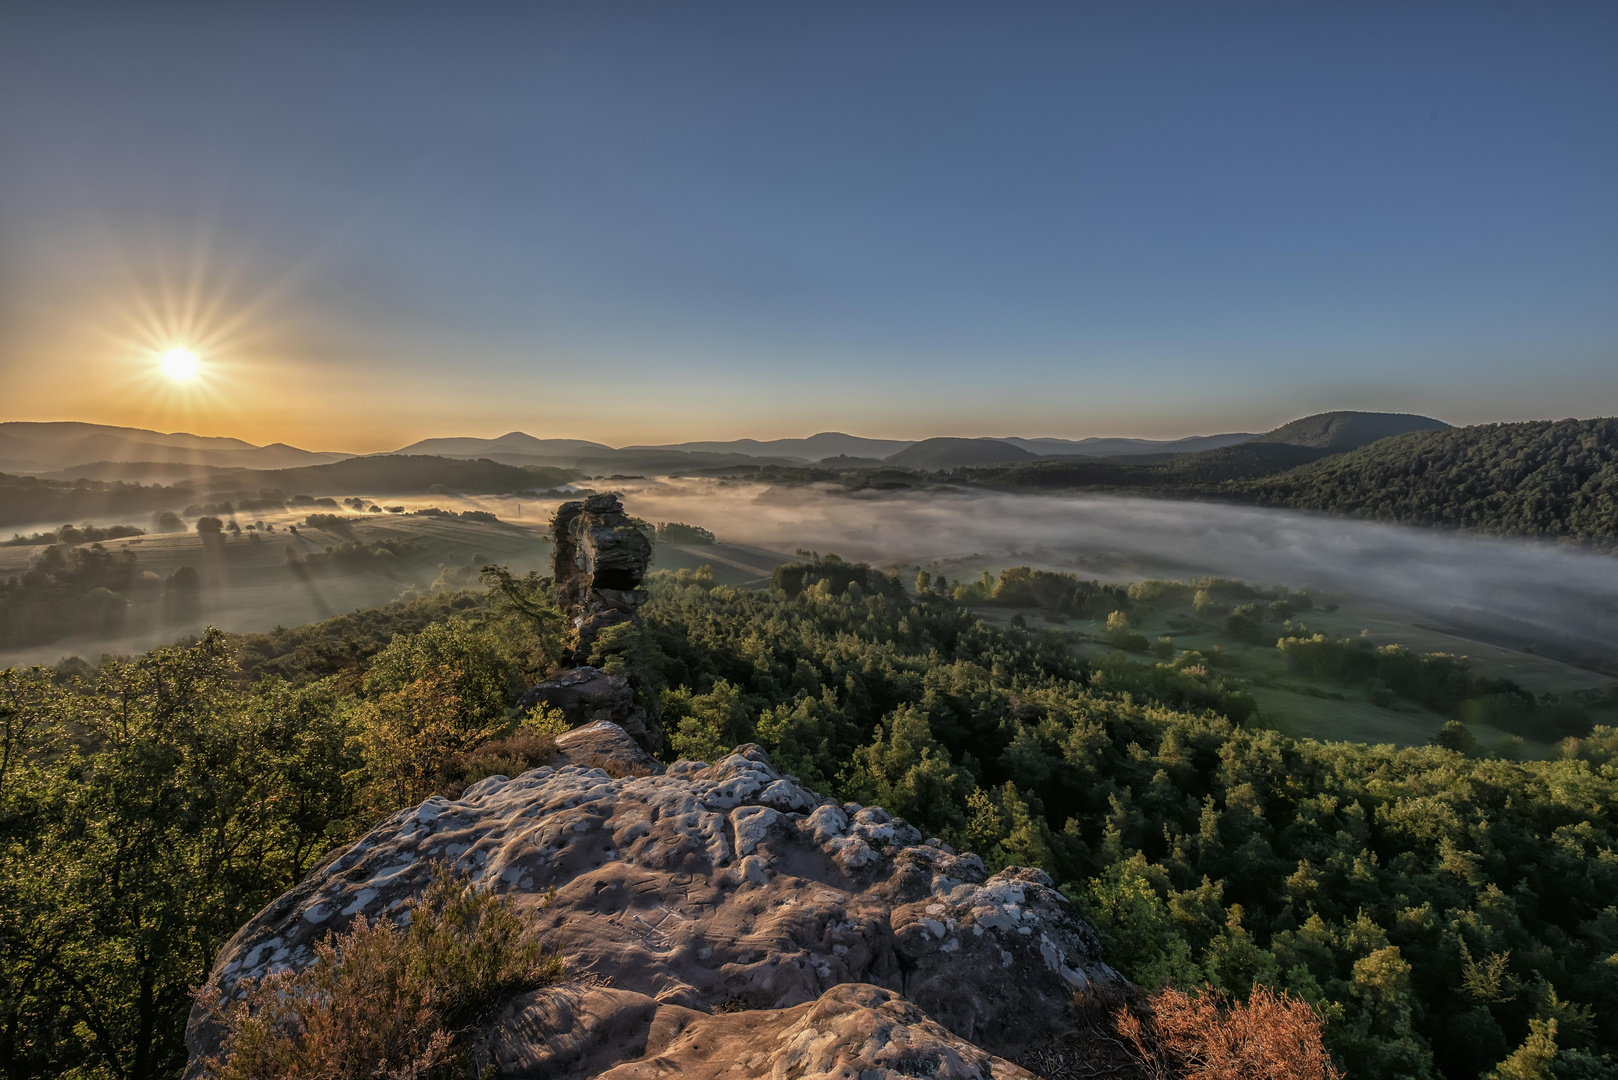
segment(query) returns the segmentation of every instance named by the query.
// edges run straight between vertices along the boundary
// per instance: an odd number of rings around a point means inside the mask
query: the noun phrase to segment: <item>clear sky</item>
[[[1264,429],[1304,413],[1344,407],[1424,412],[1454,422],[1612,414],[1618,401],[1618,3],[773,3],[695,4],[13,3],[0,4],[0,419],[79,419],[373,451],[431,436],[526,432],[627,443],[848,431],[866,435],[1169,435]],[[178,386],[153,373],[156,353],[178,346],[200,355],[201,379]]]

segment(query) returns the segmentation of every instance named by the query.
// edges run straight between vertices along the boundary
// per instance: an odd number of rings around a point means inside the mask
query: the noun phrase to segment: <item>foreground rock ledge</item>
[[[1030,1077],[1007,1060],[1053,1034],[1077,992],[1122,983],[1101,960],[1097,938],[1040,870],[1012,868],[989,877],[977,856],[958,854],[881,809],[825,800],[774,768],[763,750],[748,743],[715,764],[681,761],[665,770],[616,725],[600,721],[564,735],[557,764],[474,784],[457,802],[436,798],[393,815],[257,915],[221,950],[212,973],[227,993],[238,979],[311,962],[313,944],[329,930],[396,911],[426,885],[435,858],[467,868],[475,882],[510,896],[514,909],[560,951],[579,981],[516,996],[480,1032],[479,1054],[508,1077],[837,1076]],[[196,1010],[186,1035],[193,1060],[217,1050],[219,1032]]]

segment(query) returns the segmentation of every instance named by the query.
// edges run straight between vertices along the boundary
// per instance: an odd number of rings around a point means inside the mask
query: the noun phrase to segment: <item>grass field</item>
[[[1261,723],[1300,737],[1407,745],[1425,744],[1450,718],[1403,699],[1387,707],[1373,704],[1365,687],[1311,679],[1290,671],[1284,657],[1271,645],[1250,645],[1224,632],[1224,618],[1199,618],[1188,603],[1156,602],[1137,607],[1130,627],[1150,641],[1167,635],[1176,651],[1220,652],[1219,672],[1242,679],[1259,706]],[[1538,695],[1612,687],[1614,677],[1541,655],[1483,642],[1422,622],[1413,616],[1346,597],[1333,597],[1334,610],[1311,610],[1294,617],[1307,631],[1337,638],[1356,637],[1366,630],[1376,645],[1402,644],[1419,653],[1442,652],[1469,657],[1477,674],[1511,679]],[[1058,626],[1077,635],[1075,651],[1092,659],[1121,652],[1104,640],[1105,624],[1094,620],[1050,620],[1044,611],[982,604],[975,609],[986,622],[1005,627],[1019,614],[1029,626]],[[970,581],[985,570],[1004,569],[977,555],[933,564],[956,581]],[[1524,740],[1517,752],[1530,757],[1551,757],[1558,751],[1551,741]],[[1477,724],[1472,732],[1483,744],[1499,744],[1511,738],[1507,733]],[[1609,704],[1590,709],[1597,723],[1618,723],[1618,710]],[[1124,653],[1136,663],[1156,663],[1151,653]],[[1284,632],[1281,623],[1265,626],[1278,639]]]
[[[299,625],[339,613],[380,604],[411,592],[475,582],[477,567],[490,562],[509,563],[515,571],[549,570],[551,546],[542,528],[423,517],[378,515],[336,530],[303,525],[305,515],[279,514],[251,518],[275,525],[273,533],[245,533],[206,544],[196,533],[170,533],[106,542],[109,551],[133,551],[144,580],[132,590],[125,634],[116,640],[64,640],[0,654],[0,665],[51,663],[66,655],[96,656],[103,652],[135,652],[178,639],[211,624],[236,633]],[[370,546],[391,542],[398,556],[374,560],[359,569],[289,565],[289,551],[300,562],[347,542]],[[178,617],[164,595],[164,580],[185,566],[196,570],[201,582],[195,605]],[[0,578],[25,570],[40,548],[0,547]]]

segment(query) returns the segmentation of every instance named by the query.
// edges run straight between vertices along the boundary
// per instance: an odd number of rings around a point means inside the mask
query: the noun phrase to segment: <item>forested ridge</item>
[[[1257,503],[1340,513],[1403,524],[1440,525],[1513,536],[1574,539],[1608,548],[1618,541],[1618,418],[1485,425],[1413,433],[1395,437],[1246,485],[1245,493]]]
[[[1256,440],[1210,451],[1153,459],[1039,460],[1008,468],[961,471],[960,479],[1023,491],[1106,490],[1192,498],[1209,498],[1346,515],[1396,523],[1479,531],[1498,535],[1576,541],[1607,550],[1618,544],[1618,419],[1540,421],[1419,431],[1389,437],[1346,452]]]
[[[644,629],[614,643],[650,676],[675,753],[709,759],[741,741],[759,741],[781,765],[829,793],[887,807],[994,865],[1039,864],[1083,907],[1104,935],[1112,962],[1141,985],[1217,986],[1244,995],[1256,981],[1303,995],[1327,1016],[1326,1045],[1353,1077],[1480,1077],[1510,1058],[1514,1076],[1614,1077],[1618,1034],[1618,844],[1609,809],[1618,799],[1618,733],[1600,727],[1550,762],[1512,762],[1435,746],[1407,749],[1296,740],[1246,721],[1252,702],[1212,656],[1084,663],[1059,631],[994,629],[934,582],[908,583],[830,560],[798,567],[775,593],[717,587],[705,572],[654,573]],[[93,669],[10,671],[0,681],[0,1076],[177,1076],[187,995],[226,936],[322,857],[395,807],[543,759],[546,719],[515,716],[516,695],[557,661],[560,626],[543,580],[491,575],[491,593],[438,595],[269,635],[202,640]],[[1117,589],[1077,599],[1128,606]]]

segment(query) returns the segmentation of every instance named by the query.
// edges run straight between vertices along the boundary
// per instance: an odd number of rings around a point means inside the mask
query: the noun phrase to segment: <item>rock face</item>
[[[551,523],[554,546],[553,576],[562,608],[568,613],[576,635],[574,663],[587,664],[594,641],[606,627],[634,620],[638,609],[649,597],[639,586],[651,562],[651,545],[644,533],[631,522],[616,494],[607,493],[560,505]]]
[[[575,725],[607,719],[625,728],[638,743],[655,753],[661,750],[663,733],[656,709],[636,701],[637,673],[613,674],[589,665],[600,635],[611,626],[639,623],[638,609],[650,598],[639,586],[651,562],[651,543],[625,513],[617,495],[608,493],[561,505],[551,523],[554,546],[553,578],[559,602],[572,630],[571,662],[579,666],[556,673],[530,689],[518,704],[524,710],[542,703],[558,709]]]
[[[499,1077],[654,1077],[659,1076],[1022,1077],[1031,1075],[1005,1061],[1051,1034],[1078,992],[1122,984],[1100,958],[1096,937],[1041,871],[1012,868],[989,877],[977,856],[956,854],[880,808],[833,804],[773,768],[762,749],[746,744],[716,764],[680,761],[664,770],[616,725],[598,721],[564,735],[557,765],[478,782],[453,803],[437,797],[391,816],[245,925],[219,954],[212,975],[227,992],[240,977],[306,964],[319,937],[359,916],[386,917],[425,886],[433,859],[451,860],[481,885],[509,895],[515,910],[559,950],[579,981],[517,996],[482,1030],[479,1052]],[[187,1034],[193,1057],[216,1050],[217,1035],[199,1012]]]
[[[542,703],[559,710],[571,725],[576,727],[598,721],[609,721],[622,727],[641,745],[656,749],[661,743],[661,730],[653,737],[652,722],[646,710],[636,703],[633,686],[627,676],[611,674],[601,668],[584,666],[565,670],[544,680],[528,690],[518,702],[519,713],[524,713],[534,705]]]

